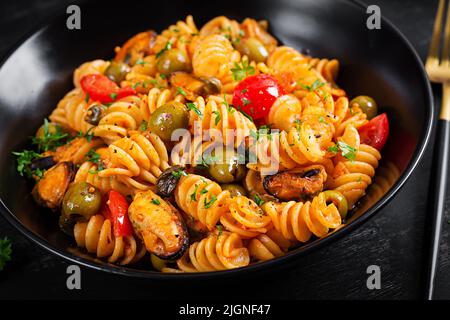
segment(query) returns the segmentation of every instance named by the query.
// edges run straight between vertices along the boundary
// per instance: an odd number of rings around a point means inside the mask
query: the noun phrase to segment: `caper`
[[[366,114],[369,120],[373,118],[377,115],[377,105],[374,99],[369,96],[368,96],[360,95],[362,96],[358,96],[351,100],[350,105],[350,107],[357,106]]]
[[[178,49],[171,49],[162,53],[160,57],[157,60],[156,64],[158,72],[166,75],[178,71],[190,71],[191,67],[188,61],[186,54],[182,51]]]
[[[189,114],[186,108],[182,103],[176,102],[171,102],[163,105],[156,109],[149,119],[148,127],[151,131],[159,136],[162,140],[166,142],[170,142],[172,134],[175,130],[180,128],[187,129],[189,121]]]
[[[210,176],[216,181],[220,183],[229,183],[238,181],[243,179],[246,173],[246,169],[245,164],[241,163],[239,155],[235,151],[231,149],[224,149],[217,154],[215,149],[212,153],[212,159],[211,164],[208,165],[208,171]]]
[[[255,38],[245,38],[247,39],[242,39],[235,45],[237,50],[242,54],[247,56],[250,61],[260,62],[264,62],[268,57],[268,52],[264,45],[260,41]]]
[[[341,193],[337,191],[333,190],[325,190],[324,193],[327,202],[329,201],[333,202],[336,206],[342,218],[345,218],[347,214],[348,210],[348,204],[346,199],[344,195]]]
[[[205,85],[201,87],[201,91],[199,95],[206,96],[217,94],[221,92],[222,85],[220,80],[214,77],[209,77],[211,78],[200,78],[200,79],[204,84]]]
[[[47,131],[49,135],[51,135],[59,132],[62,133],[64,132],[60,125],[53,123],[43,124],[37,131],[36,134],[36,138],[41,139],[45,137],[46,128],[47,126]]]
[[[87,123],[94,125],[98,125],[99,122],[103,114],[105,107],[101,105],[92,105],[92,106],[88,108],[86,115],[84,119]]]
[[[65,219],[70,219],[76,217],[81,220],[87,220],[93,215],[97,213],[100,208],[101,204],[101,194],[97,188],[86,182],[75,182],[70,185],[63,199],[62,208],[62,213]]]
[[[243,187],[243,186],[236,184],[222,184],[221,186],[223,190],[225,190],[229,191],[232,197],[242,196],[246,196],[246,191]]]
[[[107,69],[105,70],[104,75],[105,75],[111,80],[119,84],[120,84],[121,81],[125,80],[126,75],[129,71],[130,70],[128,66],[124,63],[118,62],[111,62]]]

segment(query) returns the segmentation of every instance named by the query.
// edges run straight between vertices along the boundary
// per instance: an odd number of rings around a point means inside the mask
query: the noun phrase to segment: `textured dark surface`
[[[0,237],[7,236],[13,241],[13,259],[0,274],[0,298],[179,298],[193,297],[211,298],[230,297],[230,289],[234,298],[245,297],[261,298],[338,299],[344,298],[351,299],[408,299],[421,297],[422,270],[425,260],[424,249],[426,218],[431,208],[427,203],[430,184],[432,146],[430,145],[416,171],[391,203],[371,220],[349,235],[316,252],[305,257],[286,270],[246,281],[251,290],[237,290],[243,281],[230,280],[199,283],[165,283],[119,277],[82,268],[82,291],[69,291],[66,287],[66,262],[47,253],[31,243],[0,218]],[[16,42],[37,24],[54,14],[61,14],[65,12],[64,2],[71,3],[75,1],[17,1],[0,3],[0,55],[7,53]],[[424,60],[427,52],[437,1],[399,1],[370,1],[380,6],[382,15],[389,18],[406,36]],[[448,241],[450,226],[447,222],[449,218],[447,209],[443,231],[436,298],[450,298],[450,262]],[[381,269],[381,290],[368,290],[366,286],[366,268],[370,265],[378,265]],[[434,87],[437,97],[440,93],[439,87]]]

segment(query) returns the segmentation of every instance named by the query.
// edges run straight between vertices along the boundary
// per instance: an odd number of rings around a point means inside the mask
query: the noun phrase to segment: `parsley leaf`
[[[171,49],[172,47],[172,41],[170,40],[166,43],[165,47],[156,54],[156,58],[158,58],[165,52]]]
[[[352,147],[344,142],[340,141],[337,144],[328,148],[328,151],[331,152],[336,155],[340,150],[341,152],[342,156],[349,160],[353,162],[356,158],[356,152],[357,152],[356,148]]]
[[[175,88],[177,89],[178,94],[180,94],[186,97],[187,93],[180,87]]]
[[[253,118],[248,114],[242,110],[242,108],[238,106],[238,110],[247,118],[251,121],[253,122]]]
[[[216,228],[218,231],[218,237],[219,237],[221,236],[223,232],[223,228],[222,225],[217,224],[216,227]]]
[[[143,120],[140,125],[139,127],[139,131],[146,131],[148,127],[148,125],[147,121]]]
[[[21,151],[23,152],[13,152],[12,154],[16,156],[17,156],[17,170],[21,176],[24,176],[28,178],[32,178],[36,171],[37,175],[37,176],[42,177],[43,172],[40,169],[39,171],[31,169],[31,165],[33,161],[33,160],[37,159],[42,158],[42,156],[34,151],[26,150]]]
[[[208,202],[205,197],[204,201],[204,208],[207,209],[211,207],[217,199],[215,195],[212,195],[210,200]]]
[[[193,192],[190,196],[191,201],[197,201],[197,193],[199,185],[197,184],[196,183],[195,188]]]
[[[155,198],[156,199],[152,199],[151,202],[152,203],[156,205],[160,205],[161,201],[160,203],[160,200]]]
[[[219,121],[220,123],[221,116],[220,112],[217,110],[216,110],[212,112],[216,115],[215,120],[215,125],[218,125]]]
[[[99,171],[104,170],[104,166],[102,160],[101,162],[101,157],[92,147],[86,155],[87,159],[87,160],[97,165],[97,171]]]
[[[172,170],[172,175],[177,178],[179,178],[177,179],[181,178],[182,174],[184,176],[188,176],[188,175],[184,170],[180,169],[181,170],[173,171]]]
[[[320,81],[316,79],[311,85],[311,86],[306,85],[302,85],[303,88],[311,92],[316,90],[325,85],[327,83],[320,82]]]
[[[114,92],[110,94],[111,99],[115,101],[117,98],[118,94]]]
[[[240,64],[236,62],[234,64],[234,68],[231,69],[233,79],[236,81],[240,81],[242,80],[249,75],[251,75],[255,74],[255,68],[252,66],[250,66],[248,61],[244,60]]]
[[[63,131],[61,127],[57,125],[50,125],[46,118],[43,126],[44,132],[43,136],[37,137],[32,137],[32,143],[37,145],[39,151],[43,152],[48,151],[53,151],[58,147],[63,145],[67,143],[69,138],[69,135]]]
[[[226,94],[224,94],[224,98],[222,104],[226,107],[228,112],[231,113],[235,112],[235,110],[232,105],[229,104],[227,99],[226,98]]]
[[[12,251],[11,242],[7,237],[2,238],[4,239],[0,239],[0,271],[2,271],[3,270],[6,263],[7,262],[11,260],[11,255]]]
[[[263,205],[266,202],[257,194],[255,194],[254,197],[255,203],[259,206]]]
[[[203,117],[203,116],[202,112],[198,109],[194,103],[186,103],[186,105],[188,109],[188,110],[192,110],[197,114],[200,119],[204,118]]]

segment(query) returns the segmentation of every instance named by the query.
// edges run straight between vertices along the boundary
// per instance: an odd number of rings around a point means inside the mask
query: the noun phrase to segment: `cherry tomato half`
[[[362,143],[370,145],[376,149],[381,150],[385,144],[389,135],[389,122],[386,113],[377,116],[372,119],[366,124],[358,129]]]
[[[278,97],[284,94],[285,90],[272,75],[256,75],[248,77],[239,83],[234,90],[233,99],[233,104],[239,111],[240,109],[250,116],[255,120],[264,118],[269,112],[273,104]]]
[[[114,82],[105,76],[100,74],[91,74],[85,76],[81,78],[80,83],[82,88],[85,93],[89,94],[90,99],[104,103],[110,103],[127,96],[135,94],[135,90],[130,87],[121,88]]]
[[[102,203],[101,211],[105,218],[111,220],[115,237],[127,236],[132,234],[132,228],[131,223],[128,217],[128,209],[129,205],[125,197],[117,191],[111,190],[107,195],[107,200]]]

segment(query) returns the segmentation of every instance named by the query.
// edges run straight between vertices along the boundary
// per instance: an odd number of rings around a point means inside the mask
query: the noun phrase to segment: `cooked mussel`
[[[33,190],[32,194],[37,203],[50,209],[55,210],[61,206],[62,201],[67,189],[75,174],[75,165],[71,162],[60,162],[45,172],[42,178],[38,181]]]
[[[323,190],[323,186],[327,177],[324,167],[321,165],[313,165],[305,168],[283,171],[276,174],[264,177],[263,182],[264,189],[270,194],[283,201],[289,201],[293,200],[297,201],[301,201],[312,198]]]
[[[189,244],[189,239],[187,229],[183,219],[180,214],[174,207],[150,190],[136,195],[128,210],[129,217],[135,232],[143,241],[147,250],[158,257],[165,260],[172,260],[177,259],[183,255]]]
[[[54,156],[46,156],[48,157],[37,158],[32,161],[31,166],[31,170],[35,171],[36,170],[41,169],[39,170],[44,170],[48,169],[52,167],[56,164],[56,162],[53,157]]]
[[[156,187],[156,192],[159,196],[166,197],[171,197],[175,189],[180,178],[179,172],[183,172],[184,168],[180,166],[174,166],[167,169],[161,174],[157,180]]]

